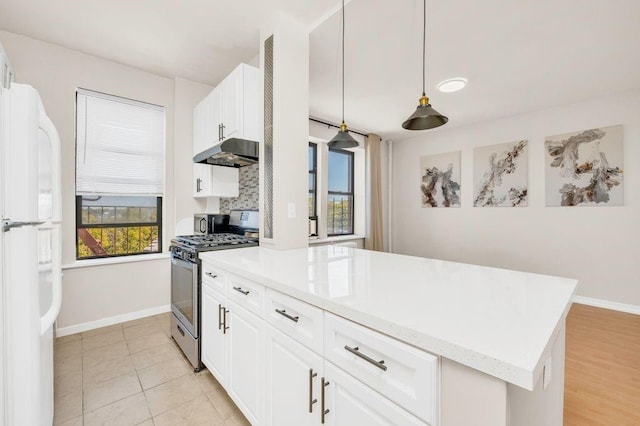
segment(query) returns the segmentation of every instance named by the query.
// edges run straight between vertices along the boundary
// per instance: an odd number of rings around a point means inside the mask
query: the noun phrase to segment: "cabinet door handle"
[[[247,290],[244,290],[240,287],[233,287],[234,290],[241,293],[246,296],[247,295],[251,292]]]
[[[226,139],[225,138],[225,133],[224,131],[226,127],[222,122],[221,126],[222,132],[222,140]]]
[[[330,383],[328,380],[327,382],[323,376],[321,379],[321,424],[325,424],[325,416],[331,411],[328,409],[326,409],[326,400],[325,387],[329,385]]]
[[[313,372],[313,369],[309,369],[309,413],[312,413],[313,408],[313,404],[317,403],[317,399],[313,399],[313,377],[314,379],[317,375],[318,374]]]
[[[275,309],[276,312],[285,317],[297,323],[299,321],[299,317],[297,316],[291,316],[290,314],[286,313],[286,310],[282,309],[284,310]]]
[[[229,313],[229,310],[223,307],[223,325],[222,323],[223,330],[223,334],[226,334],[226,332],[230,327],[227,326],[227,313]]]
[[[223,305],[219,304],[218,313],[219,324],[218,327],[220,331],[222,327],[222,306]]]
[[[197,178],[196,181],[197,186],[196,191],[196,192],[200,192],[201,190],[201,184],[202,180],[199,178]]]
[[[218,129],[218,141],[221,141],[222,139],[222,131],[221,124],[219,124]]]
[[[383,370],[383,371],[387,371],[387,367],[388,366],[384,365],[384,360],[376,361],[372,358],[364,354],[359,351],[359,347],[353,347],[355,348],[350,347],[347,345],[345,345],[344,348],[345,349],[351,353],[370,363]]]
[[[205,276],[206,275],[214,279],[218,277],[219,276],[210,272],[205,272]]]

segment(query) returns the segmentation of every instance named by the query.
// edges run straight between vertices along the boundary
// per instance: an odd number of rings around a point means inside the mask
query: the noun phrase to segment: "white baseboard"
[[[622,312],[640,315],[640,306],[620,303],[599,299],[591,298],[580,296],[574,296],[574,302],[576,303],[588,305]]]
[[[94,329],[116,324],[138,319],[171,311],[170,304],[156,307],[130,313],[118,315],[97,320],[60,328],[56,328],[56,332],[55,336],[58,337],[74,334]]]

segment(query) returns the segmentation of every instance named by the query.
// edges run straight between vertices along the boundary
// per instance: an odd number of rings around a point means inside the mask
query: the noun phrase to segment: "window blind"
[[[149,104],[83,90],[77,91],[76,135],[77,139],[76,154],[76,195],[96,194],[101,195],[150,195],[163,196],[164,186],[164,108]]]

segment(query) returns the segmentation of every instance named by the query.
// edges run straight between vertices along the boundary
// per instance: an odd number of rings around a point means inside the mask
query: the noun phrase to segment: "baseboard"
[[[56,328],[56,337],[60,337],[112,325],[142,318],[171,311],[170,304],[156,307],[134,312],[114,316],[100,319],[98,320],[60,328]]]
[[[591,298],[580,296],[575,296],[573,301],[576,303],[597,307],[633,314],[640,315],[640,306],[620,303],[599,299]]]

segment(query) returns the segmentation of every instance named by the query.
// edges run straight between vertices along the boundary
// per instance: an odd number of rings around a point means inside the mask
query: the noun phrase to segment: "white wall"
[[[577,295],[626,304],[640,306],[640,264],[638,254],[640,236],[640,91],[634,91],[579,103],[458,128],[443,128],[419,133],[411,139],[393,142],[392,208],[393,220],[393,252],[575,278],[579,280]],[[624,130],[624,207],[545,207],[544,190],[545,181],[544,138],[548,136],[622,123]],[[520,140],[529,139],[529,208],[473,208],[473,147]],[[421,208],[419,163],[420,156],[461,150],[461,208]]]
[[[173,80],[99,58],[16,34],[0,31],[0,40],[13,64],[17,81],[30,84],[38,90],[46,110],[59,132],[62,144],[63,228],[63,264],[73,266],[75,262],[75,90],[79,87],[164,106],[166,122],[166,173],[163,224],[163,248],[166,253],[174,231],[176,219],[186,217],[201,209],[191,198],[192,108],[211,88],[181,79]],[[58,329],[170,305],[170,260],[166,257],[159,259],[154,260],[65,269],[63,283],[63,306],[57,322]]]

